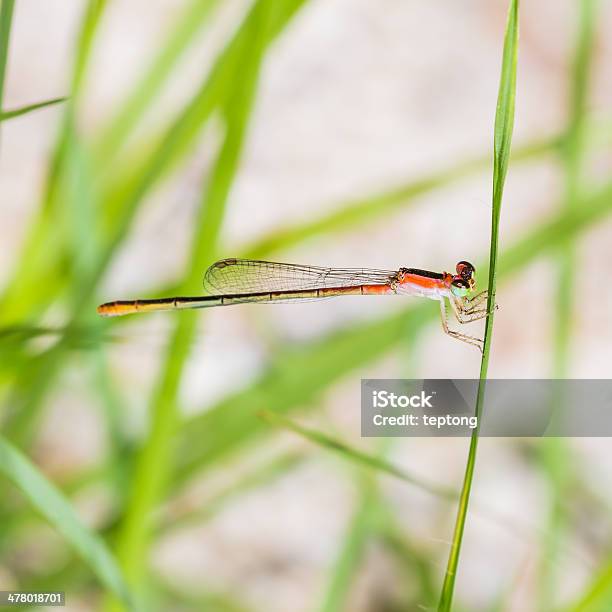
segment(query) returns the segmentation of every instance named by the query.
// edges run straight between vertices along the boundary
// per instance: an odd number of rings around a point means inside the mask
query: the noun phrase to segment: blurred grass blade
[[[178,319],[167,352],[158,387],[153,395],[151,432],[137,461],[133,492],[120,533],[118,545],[119,556],[129,581],[139,589],[146,566],[148,540],[151,534],[149,522],[143,519],[151,514],[159,502],[173,462],[171,448],[177,421],[177,397],[183,369],[188,357],[196,328],[197,312],[188,312]],[[224,141],[202,199],[199,217],[192,243],[191,268],[183,286],[188,287],[192,285],[214,256],[228,196],[238,168],[247,128],[253,105],[265,50],[273,38],[270,16],[277,11],[275,4],[278,0],[257,0],[247,21],[248,27],[242,31],[239,61],[235,66],[234,79],[230,79],[231,88],[223,98],[223,112],[226,132]],[[303,0],[285,0],[285,4],[300,5]]]
[[[309,220],[294,226],[275,230],[251,243],[239,249],[243,258],[260,258],[278,251],[286,250],[314,237],[345,232],[405,208],[420,196],[447,186],[487,168],[490,163],[490,154],[455,164],[445,169],[437,171],[423,178],[413,180],[388,190],[363,198],[352,200],[328,207],[332,211],[313,220]],[[517,150],[513,157],[513,161],[529,161],[559,149],[562,145],[559,137],[551,137],[530,143]]]
[[[25,456],[5,439],[0,436],[0,471],[19,488],[37,510],[46,518],[80,555],[100,581],[121,600],[131,610],[129,593],[116,562],[101,539],[83,525],[70,504],[62,495],[38,470]]]
[[[0,113],[3,109],[4,91],[6,73],[6,69],[8,64],[8,59],[10,36],[14,7],[14,0],[0,0]]]
[[[339,454],[346,460],[371,469],[385,473],[433,494],[443,497],[455,499],[457,496],[457,492],[432,483],[412,475],[375,455],[369,454],[351,447],[345,443],[318,431],[304,427],[279,414],[264,410],[259,412],[259,416],[271,424],[283,427],[328,450]]]
[[[86,75],[96,35],[103,16],[108,4],[108,0],[89,0],[87,4],[77,44],[76,59],[72,76],[71,98],[76,102],[82,90],[82,86]]]
[[[98,224],[105,235],[105,247],[100,255],[100,261],[92,276],[81,288],[83,302],[88,299],[115,252],[130,230],[132,222],[145,196],[189,153],[214,110],[220,107],[226,94],[234,87],[229,76],[234,74],[245,32],[249,30],[253,16],[252,10],[233,36],[194,96],[138,165],[133,159],[118,158],[116,172],[102,182],[100,199],[103,205],[103,222]],[[63,273],[65,264],[61,234],[54,230],[54,225],[47,212],[57,200],[56,186],[63,160],[63,153],[68,147],[65,133],[60,136],[48,183],[44,204],[38,217],[33,224],[16,269],[0,303],[0,315],[4,324],[21,323],[31,315],[39,314],[58,294],[66,284],[67,278]],[[75,89],[79,88],[95,31],[105,3],[92,0],[88,6],[80,38],[79,49],[73,81]],[[271,39],[275,38],[301,3],[282,1],[275,3],[271,24]],[[39,282],[39,278],[45,278],[45,284]]]
[[[361,497],[358,507],[347,530],[340,553],[330,573],[330,578],[323,603],[319,608],[321,612],[335,612],[347,609],[348,597],[351,585],[366,553],[368,539],[373,533],[379,508],[379,498],[375,483],[370,476],[361,475]]]
[[[567,131],[563,146],[560,151],[565,173],[565,207],[570,208],[579,205],[580,188],[585,139],[587,97],[589,92],[588,82],[593,57],[597,0],[582,0],[577,4],[579,12],[577,44],[573,64],[572,86],[570,94],[570,113]],[[570,240],[561,246],[559,266],[559,276],[556,305],[555,348],[554,353],[553,376],[560,378],[566,378],[568,374],[568,364],[572,323],[574,316],[574,299],[576,267],[576,253]]]
[[[63,118],[51,160],[41,205],[38,214],[30,226],[26,240],[8,285],[0,301],[0,316],[5,325],[30,322],[46,308],[54,295],[53,288],[59,269],[73,282],[71,286],[73,299],[78,293],[82,276],[74,276],[75,268],[83,264],[79,256],[73,257],[67,245],[73,245],[75,234],[86,248],[87,253],[96,246],[95,229],[98,224],[90,225],[88,231],[79,237],[78,225],[86,215],[91,220],[95,202],[83,146],[78,137],[75,118],[75,111],[93,48],[95,37],[107,3],[101,0],[90,0],[85,7],[77,41],[70,96],[63,106]],[[61,353],[78,335],[79,323],[66,325],[66,332],[51,348],[30,360],[26,367],[20,369],[12,390],[14,413],[19,421],[14,428],[20,441],[24,442],[32,430],[38,407],[44,398],[47,388],[61,367]],[[70,215],[73,210],[80,211],[76,218]],[[22,380],[28,380],[27,386],[22,386]]]
[[[192,505],[184,504],[179,507],[164,511],[159,524],[159,530],[161,534],[188,526],[202,523],[219,514],[222,509],[245,493],[267,485],[304,463],[308,457],[306,453],[290,451],[255,466],[247,466],[246,471],[233,481],[225,485],[223,489],[216,493],[203,504]]]
[[[575,5],[578,13],[576,41],[572,65],[569,118],[564,145],[560,150],[565,182],[565,197],[562,206],[569,210],[580,205],[582,186],[582,168],[585,155],[587,98],[589,94],[589,80],[595,48],[595,32],[597,20],[597,0],[582,0]],[[545,438],[540,441],[539,459],[548,484],[550,499],[548,506],[547,527],[544,531],[539,567],[538,594],[540,609],[544,610],[554,604],[559,572],[558,557],[565,536],[564,532],[570,518],[567,514],[565,501],[572,490],[572,482],[575,476],[571,468],[575,463],[570,447],[563,438]],[[577,251],[573,240],[568,240],[561,245],[559,256],[557,289],[554,328],[554,342],[552,372],[553,378],[567,378],[570,374],[571,337],[576,313],[575,301],[576,281],[576,271],[579,267]],[[559,397],[555,403],[559,411],[563,406],[563,398]]]
[[[565,612],[600,612],[609,610],[612,599],[612,561],[608,560],[601,568],[580,598],[570,606],[564,608]]]
[[[191,151],[202,128],[215,109],[221,109],[235,87],[235,75],[239,73],[243,47],[248,42],[248,36],[253,30],[258,15],[254,7],[246,17],[194,97],[168,129],[151,154],[134,170],[130,167],[129,177],[120,177],[110,185],[106,193],[104,215],[108,238],[108,245],[100,266],[105,266],[128,231],[135,213],[145,195],[175,167]],[[269,43],[273,41],[304,0],[296,1],[281,0],[275,4],[270,17]]]
[[[73,69],[70,95],[63,108],[64,115],[49,166],[41,205],[36,216],[30,226],[11,278],[0,299],[0,318],[4,324],[22,323],[40,314],[55,295],[54,289],[58,276],[66,270],[66,254],[63,248],[63,228],[54,215],[61,214],[65,199],[61,189],[61,181],[73,176],[77,169],[67,168],[65,156],[72,146],[72,138],[77,134],[74,122],[74,113],[91,55],[96,34],[106,6],[106,0],[89,0],[85,8],[79,32]]]
[[[308,240],[321,236],[337,235],[341,232],[347,232],[400,210],[404,210],[421,196],[469,177],[490,166],[490,153],[437,171],[423,178],[412,180],[388,190],[365,197],[327,206],[330,212],[312,220],[308,220],[296,225],[273,230],[251,243],[235,248],[241,257],[254,258],[262,258],[281,251],[286,251]],[[565,146],[565,135],[563,134],[535,140],[513,150],[511,154],[512,163],[532,161],[551,153],[561,151]],[[600,145],[608,146],[612,140],[609,119],[590,123],[588,138]]]
[[[107,163],[109,157],[113,157],[119,148],[126,143],[127,138],[142,119],[160,93],[181,57],[195,40],[219,3],[219,0],[193,0],[179,19],[166,41],[162,42],[158,54],[140,80],[133,88],[130,94],[108,126],[103,131],[100,141],[95,147],[95,157],[103,163]]]
[[[88,299],[118,247],[128,234],[133,220],[144,198],[193,148],[202,129],[215,109],[219,108],[228,91],[234,87],[231,78],[240,56],[240,47],[251,25],[253,14],[252,10],[233,36],[194,96],[143,160],[139,163],[121,158],[117,163],[117,172],[100,186],[103,206],[103,222],[99,224],[105,236],[105,244],[96,271],[82,288],[83,301]],[[61,237],[51,231],[52,227],[43,216],[35,225],[19,260],[23,264],[14,275],[0,306],[0,313],[5,323],[17,323],[29,314],[26,305],[31,302],[39,311],[54,299],[67,280],[62,274],[63,267]],[[301,3],[282,1],[275,4],[271,17],[271,40],[276,37]],[[89,32],[90,10],[84,28]],[[41,289],[40,278],[45,278],[44,292]],[[36,300],[25,299],[36,293]],[[84,33],[81,40],[90,40]],[[52,175],[57,174],[57,169],[52,171]]]
[[[100,230],[102,245],[96,262],[90,274],[73,287],[78,293],[73,296],[71,320],[66,327],[67,333],[55,346],[32,359],[31,367],[21,373],[14,386],[17,421],[11,429],[24,442],[31,433],[32,425],[43,397],[60,369],[75,330],[82,323],[80,319],[96,317],[91,302],[92,294],[116,251],[127,236],[136,213],[147,194],[172,166],[178,163],[194,144],[202,127],[215,109],[222,109],[236,86],[235,74],[240,68],[241,55],[258,18],[256,10],[251,10],[244,20],[196,94],[167,132],[163,140],[143,165],[134,171],[130,168],[131,177],[121,190],[100,195],[104,203],[102,220],[95,225]],[[18,319],[28,316],[26,305],[33,301],[38,309],[44,308],[55,296],[67,279],[66,274],[58,283],[58,274],[65,266],[64,239],[44,214],[35,227],[25,249],[30,259],[22,260],[0,307],[0,315],[8,318],[3,323],[10,324],[12,316]],[[270,13],[269,42],[273,41],[305,0],[282,0],[273,4]],[[54,200],[59,182],[58,172],[53,172],[54,178],[50,187],[54,194],[48,196]],[[67,150],[67,137],[74,131],[65,128],[61,151]],[[85,21],[84,30],[90,31],[90,10]],[[45,278],[46,283],[40,283],[40,278]],[[64,153],[58,156],[63,161]],[[33,294],[37,299],[31,300]]]
[[[64,102],[66,98],[61,96],[60,98],[56,98],[11,110],[0,112],[0,122],[15,118],[37,110]]]
[[[484,344],[480,372],[480,379],[476,401],[475,414],[479,423],[472,433],[462,489],[457,512],[456,522],[438,608],[439,612],[450,612],[451,609],[461,547],[467,514],[476,459],[480,423],[487,376],[494,316],[498,251],[499,223],[503,192],[508,165],[513,131],[516,89],[516,75],[518,44],[518,16],[519,4],[518,0],[510,0],[504,43],[501,74],[495,119],[494,139],[492,215],[487,310],[490,315],[486,318]]]
[[[402,529],[397,523],[397,517],[385,506],[385,517],[380,522],[377,535],[381,538],[384,545],[395,558],[404,577],[403,582],[411,600],[403,609],[408,610],[433,610],[437,602],[437,586],[434,574],[435,566],[431,562],[428,551],[409,541]],[[418,591],[414,592],[414,582],[418,583]]]

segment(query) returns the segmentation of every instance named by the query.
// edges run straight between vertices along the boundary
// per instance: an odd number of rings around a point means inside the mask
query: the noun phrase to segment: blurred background
[[[15,1],[2,0],[3,41],[10,31],[2,105],[5,112],[64,96],[69,100],[16,117],[2,116],[0,148],[0,397],[3,443],[21,459],[9,462],[5,448],[0,505],[0,589],[66,590],[67,610],[118,610],[130,605],[121,599],[124,581],[145,610],[290,611],[409,611],[437,609],[469,442],[465,439],[361,439],[360,378],[476,378],[480,353],[442,333],[436,303],[374,297],[99,319],[94,308],[106,300],[200,294],[203,271],[218,258],[243,256],[328,266],[452,270],[458,260],[475,261],[483,289],[490,234],[493,129],[507,2],[480,0],[428,3],[393,0],[244,0]],[[513,151],[502,209],[498,295],[489,376],[496,378],[608,378],[612,361],[612,289],[608,274],[612,251],[612,5],[592,0],[542,0],[521,6],[518,87]],[[457,581],[455,609],[469,611],[612,610],[611,450],[608,439],[482,439]],[[404,480],[366,466],[349,447],[403,469]],[[84,540],[75,535],[74,514],[88,527]],[[51,482],[68,503],[62,505],[46,487]],[[292,420],[264,419],[261,410]]]

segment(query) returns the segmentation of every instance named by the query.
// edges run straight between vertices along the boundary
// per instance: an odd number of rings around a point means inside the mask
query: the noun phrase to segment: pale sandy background
[[[232,256],[239,247],[271,229],[309,218],[350,197],[372,193],[490,150],[506,1],[416,2],[399,0],[311,0],[268,54],[240,173],[231,195],[222,256]],[[315,608],[353,507],[354,491],[345,466],[313,449],[313,459],[287,476],[246,496],[205,526],[171,532],[155,549],[154,564],[162,578],[189,592],[203,584],[238,593],[256,610],[297,612]],[[512,610],[533,610],[534,571],[543,535],[538,528],[547,511],[545,482],[525,458],[524,445],[501,440],[482,440],[473,499],[486,501],[502,521],[473,514],[467,523],[457,594],[468,610],[482,610],[503,591],[513,589]],[[490,172],[426,196],[415,206],[362,229],[304,245],[282,257],[290,261],[339,266],[452,268],[458,259],[483,260],[489,240]],[[311,339],[350,320],[371,318],[397,306],[391,299],[348,299],[329,302],[220,310],[203,317],[181,393],[186,412],[198,411],[258,376],[276,343]],[[186,256],[194,209],[216,140],[210,129],[189,162],[149,199],[126,246],[109,271],[101,300],[134,297],[165,279],[179,278],[189,266]],[[523,3],[515,145],[562,130],[567,110],[567,63],[574,31],[575,2],[541,0]],[[97,46],[80,127],[95,134],[150,57],[183,1],[132,0],[112,3]],[[4,107],[10,108],[63,94],[67,88],[75,33],[83,2],[17,0]],[[544,377],[550,374],[551,302],[555,273],[550,261],[541,260],[500,288],[490,371],[492,377]],[[60,112],[52,108],[3,125],[0,167],[0,283],[8,278],[38,200]],[[608,269],[612,258],[612,223],[608,220],[580,242],[579,304],[572,369],[574,377],[609,377],[612,360],[612,291]],[[97,411],[83,398],[81,374],[77,366],[59,386],[37,454],[47,473],[58,478],[103,455]],[[112,348],[118,378],[124,381],[135,433],[141,429],[150,387],[171,326],[168,314],[140,319],[122,330],[122,342]],[[502,218],[501,245],[508,244],[556,209],[563,186],[555,159],[510,167]],[[393,480],[383,482],[406,530],[443,573],[455,509]],[[324,414],[314,422],[358,443],[359,377],[400,376],[407,371],[411,351],[407,349],[352,375],[321,398]],[[246,2],[226,1],[211,27],[188,58],[149,125],[179,109],[244,10]],[[434,481],[458,485],[463,472],[467,441],[414,440],[394,446],[393,461]],[[422,336],[414,375],[429,377],[474,377],[478,372],[479,354],[447,338],[435,324]],[[599,545],[612,537],[610,522],[591,516],[592,538],[564,541],[558,562],[563,576],[561,598],[576,594],[600,559]],[[599,116],[612,108],[612,4],[603,1],[590,108]],[[374,547],[355,587],[350,610],[379,610],[382,593],[395,588],[388,560]],[[586,482],[609,482],[612,470],[609,440],[572,440]],[[93,491],[82,498],[82,514],[95,525],[104,511],[104,492]],[[598,179],[609,177],[612,166],[609,146],[588,169]],[[301,445],[289,434],[278,441],[280,446]],[[207,494],[196,486],[190,495],[195,504]],[[93,609],[85,602],[68,609]],[[612,503],[609,490],[599,492]]]

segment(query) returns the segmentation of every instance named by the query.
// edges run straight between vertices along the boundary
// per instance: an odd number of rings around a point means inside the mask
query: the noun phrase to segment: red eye
[[[465,279],[469,279],[473,277],[475,273],[475,269],[473,265],[466,261],[459,261],[456,266],[456,270],[458,275]]]

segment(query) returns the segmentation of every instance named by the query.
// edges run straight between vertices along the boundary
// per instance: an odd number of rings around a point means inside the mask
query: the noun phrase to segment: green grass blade
[[[572,72],[570,98],[570,109],[566,137],[560,150],[565,178],[565,200],[562,205],[568,210],[580,205],[582,186],[582,168],[585,151],[587,98],[589,91],[589,79],[595,47],[595,31],[597,20],[597,0],[583,0],[576,4],[579,14]],[[573,473],[571,469],[575,462],[566,440],[559,438],[543,438],[540,443],[539,455],[542,468],[549,486],[550,500],[540,559],[538,586],[539,610],[548,610],[554,603],[557,590],[558,557],[568,519],[564,503],[572,489]],[[552,376],[556,378],[567,378],[569,374],[570,347],[575,313],[576,268],[577,256],[574,240],[567,240],[561,246],[559,256],[552,371]],[[557,405],[563,403],[563,398],[558,398]]]
[[[173,462],[171,448],[177,421],[177,396],[183,368],[186,362],[196,329],[197,313],[190,312],[179,318],[169,346],[160,378],[160,384],[153,398],[151,432],[138,459],[133,489],[134,494],[128,506],[118,543],[119,556],[129,581],[138,589],[144,574],[148,541],[151,535],[150,522],[142,519],[149,516],[159,502]],[[277,0],[258,0],[253,9],[249,23],[250,30],[245,30],[240,61],[240,73],[235,75],[233,93],[225,100],[224,109],[226,136],[202,201],[200,217],[193,239],[191,263],[191,270],[185,282],[186,287],[191,285],[214,256],[228,195],[237,171],[256,92],[261,66],[266,49],[272,38],[270,15],[276,11],[273,4]],[[290,0],[296,5],[301,1]]]
[[[124,145],[129,135],[143,118],[171,75],[177,63],[207,22],[219,3],[219,0],[193,0],[180,17],[168,38],[161,44],[159,52],[149,68],[135,86],[115,116],[103,131],[100,141],[95,147],[96,158],[104,163]]]
[[[510,153],[514,120],[518,42],[518,16],[519,4],[518,0],[510,0],[509,10],[504,43],[502,66],[495,120],[494,135],[493,186],[491,235],[487,310],[489,314],[486,320],[483,352],[480,371],[480,380],[476,402],[475,413],[480,425],[487,376],[494,316],[498,251],[499,224],[503,192]],[[450,612],[451,608],[462,540],[467,514],[475,466],[479,432],[478,424],[471,438],[463,485],[459,502],[454,532],[438,608],[439,612]]]
[[[65,101],[68,98],[60,97],[22,107],[8,111],[0,112],[0,122],[21,116],[40,109],[58,104]]]
[[[341,441],[321,432],[300,425],[291,420],[276,413],[263,410],[259,414],[264,420],[274,425],[280,426],[294,432],[320,447],[338,454],[347,460],[368,468],[390,475],[430,493],[443,497],[456,499],[457,492],[422,479],[409,473],[379,457],[356,449]]]
[[[215,109],[222,108],[236,85],[235,73],[239,68],[240,55],[255,25],[257,11],[251,10],[191,102],[186,107],[143,167],[137,169],[125,191],[100,196],[105,202],[102,221],[95,224],[102,234],[102,243],[96,263],[89,274],[74,288],[79,292],[73,296],[72,315],[66,333],[56,346],[34,358],[26,371],[21,371],[15,385],[14,401],[20,406],[15,412],[17,421],[12,430],[23,441],[31,434],[33,421],[46,391],[55,379],[82,318],[89,319],[96,316],[90,297],[116,251],[126,237],[136,214],[145,197],[170,168],[183,158],[195,141],[203,125]],[[33,232],[25,247],[27,259],[20,258],[18,270],[0,306],[0,313],[4,324],[10,324],[24,316],[24,304],[34,303],[39,309],[50,302],[62,285],[55,282],[58,271],[65,267],[64,241],[47,215],[49,206],[45,206],[45,211],[35,223]],[[274,4],[270,16],[269,42],[273,41],[305,0],[283,0]],[[86,14],[81,40],[91,40],[91,15],[99,16],[99,12],[91,9]],[[61,175],[60,170],[54,170],[47,200],[57,200],[57,190]],[[68,146],[68,138],[74,131],[65,128],[57,163],[61,168]],[[90,49],[90,44],[81,43],[80,47]],[[40,278],[45,278],[46,283],[40,283]],[[23,380],[28,380],[28,384],[23,387]]]
[[[52,264],[58,261],[71,282],[72,295],[78,295],[80,279],[74,276],[74,262],[79,266],[87,260],[72,256],[68,249],[75,237],[86,247],[85,254],[94,246],[94,234],[90,231],[82,232],[78,225],[85,215],[91,217],[93,193],[83,187],[91,185],[84,148],[78,138],[74,114],[98,28],[106,5],[106,1],[90,0],[85,8],[77,42],[70,97],[64,105],[64,115],[55,149],[51,161],[41,207],[32,225],[14,273],[1,302],[0,315],[5,325],[17,321],[28,321],[30,316],[37,314],[47,305],[56,274]],[[19,422],[15,429],[26,433],[17,437],[24,441],[37,411],[28,407],[36,407],[44,398],[47,385],[60,368],[61,360],[55,358],[71,340],[52,346],[43,359],[32,358],[26,367],[20,370],[14,386],[13,399],[20,404],[23,398],[25,410],[15,410]],[[68,326],[65,334],[75,336],[75,330]],[[23,379],[29,379],[31,384],[21,387]],[[32,391],[30,398],[22,391],[27,388]],[[78,215],[72,216],[71,211],[78,211]]]
[[[86,76],[96,35],[103,16],[108,4],[108,0],[89,0],[86,7],[84,17],[77,44],[76,59],[72,76],[72,99],[76,101],[81,92],[83,83]]]
[[[282,250],[286,250],[314,237],[345,232],[405,208],[419,197],[458,181],[486,168],[490,163],[490,154],[462,162],[424,177],[367,197],[351,200],[327,207],[331,212],[309,221],[290,227],[273,231],[252,243],[240,249],[242,257],[253,258],[260,258]],[[527,161],[535,159],[560,148],[562,142],[556,137],[531,142],[520,149],[512,156],[514,161]]]
[[[612,561],[609,561],[603,565],[585,591],[578,600],[568,607],[564,608],[565,612],[600,612],[609,609],[609,604],[612,599]]]
[[[116,562],[102,540],[83,525],[70,504],[63,496],[38,470],[24,455],[4,438],[0,437],[0,471],[22,491],[32,504],[54,527],[79,554],[102,583],[122,601],[128,608],[132,609],[129,592]]]
[[[579,205],[582,159],[584,155],[587,98],[589,90],[588,83],[594,51],[594,38],[596,23],[596,12],[597,0],[582,0],[579,4],[579,29],[573,68],[572,88],[570,94],[570,116],[564,145],[561,149],[562,159],[565,172],[565,206],[569,208]],[[570,240],[561,246],[557,295],[553,376],[560,378],[567,378],[571,332],[574,312],[575,268],[576,253]]]
[[[406,535],[397,523],[397,518],[386,508],[386,514],[378,529],[378,534],[383,544],[394,557],[404,578],[404,583],[408,589],[411,599],[403,609],[410,610],[427,610],[434,609],[438,596],[436,582],[434,576],[434,568],[427,551],[422,549],[408,540]],[[415,577],[419,587],[415,594],[414,590]]]
[[[6,71],[8,60],[10,36],[14,7],[14,0],[1,0],[0,9],[0,112],[3,108],[4,90]]]
[[[76,47],[70,95],[64,106],[64,116],[49,166],[42,202],[37,215],[31,225],[12,277],[0,300],[0,316],[4,324],[19,323],[37,317],[55,295],[56,279],[66,264],[62,231],[55,216],[65,202],[60,184],[64,178],[73,176],[75,169],[66,167],[65,156],[72,146],[71,140],[76,132],[74,124],[74,108],[78,101],[85,73],[88,66],[96,34],[106,6],[106,0],[89,0],[84,11]],[[44,283],[39,282],[41,278],[45,279]]]
[[[291,451],[252,467],[247,467],[246,471],[229,483],[222,489],[206,500],[205,504],[194,507],[189,505],[164,513],[160,520],[158,533],[162,534],[196,524],[200,525],[215,516],[230,503],[246,493],[265,486],[302,464],[308,457],[307,453]]]
[[[127,178],[121,177],[110,185],[105,195],[105,222],[109,236],[107,251],[101,262],[103,268],[126,235],[137,209],[145,195],[174,168],[191,151],[202,128],[215,110],[221,108],[234,89],[236,71],[239,70],[242,48],[248,41],[248,37],[258,16],[256,10],[251,10],[191,102],[187,105],[168,129],[160,142],[154,147],[153,151]],[[275,5],[270,17],[270,43],[281,32],[284,26],[305,0],[299,2],[283,0]]]
[[[145,197],[193,148],[202,129],[214,110],[218,109],[233,86],[232,77],[241,47],[253,16],[252,11],[239,27],[194,97],[185,107],[144,159],[135,164],[133,159],[121,157],[117,162],[118,171],[104,177],[101,197],[104,220],[99,226],[105,229],[106,243],[98,268],[90,280],[82,286],[83,300],[88,298],[116,250],[128,233],[135,215]],[[0,316],[4,324],[18,323],[40,314],[66,285],[61,235],[53,230],[54,226],[48,215],[49,204],[58,200],[54,195],[57,176],[61,167],[62,153],[68,146],[64,138],[60,138],[43,207],[29,234],[19,260],[19,265],[0,302]],[[80,54],[88,54],[102,10],[103,3],[92,1],[87,12],[79,44]],[[275,38],[302,3],[283,1],[276,3],[271,16],[271,39]],[[80,85],[84,64],[86,60],[78,60],[73,81]],[[92,307],[90,303],[79,310],[86,311]],[[45,278],[45,284],[39,282],[39,278]]]
[[[254,258],[265,257],[277,252],[285,251],[313,238],[321,236],[337,235],[342,232],[346,232],[399,210],[404,210],[417,201],[419,197],[452,184],[465,178],[472,176],[490,166],[490,154],[465,161],[435,172],[425,177],[402,184],[383,192],[329,206],[330,212],[312,220],[285,228],[276,229],[251,243],[237,248],[241,257]],[[549,153],[558,152],[566,145],[564,133],[548,138],[535,140],[512,151],[511,158],[513,163],[526,162],[541,158]],[[609,122],[604,120],[591,123],[589,138],[606,145],[610,143]]]
[[[379,499],[378,492],[371,476],[361,475],[361,499],[346,533],[342,547],[330,574],[330,578],[322,605],[319,607],[320,612],[335,612],[346,609],[347,600],[351,585],[364,557],[368,540],[373,533],[379,509]]]
[[[117,545],[117,555],[127,580],[145,608],[147,607],[142,595],[145,584],[149,545],[152,529],[151,514],[161,498],[172,463],[171,441],[176,428],[176,397],[183,367],[190,345],[189,328],[180,322],[171,339],[167,353],[161,379],[154,391],[151,408],[151,425],[147,439],[136,461],[136,465],[130,488],[131,494],[128,500],[124,520],[119,530]]]

